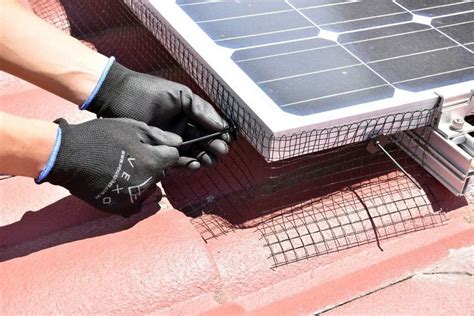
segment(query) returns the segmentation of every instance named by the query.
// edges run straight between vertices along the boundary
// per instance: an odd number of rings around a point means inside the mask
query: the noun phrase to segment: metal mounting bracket
[[[451,96],[436,94],[440,97],[439,106],[439,116],[438,123],[436,128],[440,134],[448,139],[452,139],[459,136],[474,132],[474,126],[465,121],[466,116],[474,115],[474,90],[471,90],[469,94],[465,94],[460,96]]]
[[[469,93],[459,96],[452,96],[440,95],[438,123],[435,127],[428,127],[433,129],[427,133],[420,130],[409,131],[401,133],[393,137],[397,144],[430,173],[434,177],[440,182],[457,195],[461,196],[474,191],[474,126],[467,122],[465,118],[474,114],[474,89]]]

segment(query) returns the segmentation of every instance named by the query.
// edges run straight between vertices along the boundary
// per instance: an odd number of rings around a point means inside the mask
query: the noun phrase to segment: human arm
[[[58,125],[54,123],[24,118],[1,112],[0,113],[0,174],[5,174],[32,177],[37,177],[45,165],[53,149],[57,132]]]
[[[164,175],[165,170],[176,164],[179,158],[177,147],[183,142],[178,135],[164,131],[130,119],[98,119],[74,125],[68,123],[62,118],[53,123],[27,119],[0,112],[0,174],[20,175],[34,178],[37,183],[47,182],[64,187],[78,197],[97,208],[108,212],[128,215],[139,211],[141,203],[152,191]]]
[[[107,62],[108,58],[89,48],[76,39],[55,28],[24,8],[20,3],[14,0],[0,0],[1,5],[0,14],[0,69],[10,73],[43,88],[80,106],[92,92]]]
[[[2,4],[0,24],[2,35],[0,50],[0,68],[29,81],[73,102],[83,109],[96,113],[100,117],[116,118],[120,117],[131,118],[165,130],[177,133],[187,140],[215,132],[227,131],[229,125],[213,108],[209,103],[196,95],[186,86],[160,78],[133,71],[87,47],[77,40],[56,29],[23,8],[15,0],[0,0]],[[228,152],[231,139],[229,133],[213,139],[180,149],[180,165],[195,169],[203,165],[214,165],[217,161],[217,157]]]

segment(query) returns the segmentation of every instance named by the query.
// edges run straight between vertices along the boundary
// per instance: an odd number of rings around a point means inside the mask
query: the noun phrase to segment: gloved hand
[[[121,214],[127,216],[139,211],[141,203],[156,189],[156,183],[162,179],[165,169],[178,162],[179,155],[176,147],[183,143],[180,136],[147,125],[130,119],[98,119],[75,125],[69,125],[65,119],[58,119],[59,128],[55,146],[46,167],[35,181],[38,183],[47,182],[65,187],[73,194],[97,208],[108,212]]]
[[[111,58],[101,80],[92,94],[82,107],[97,114],[98,117],[124,117],[144,122],[151,126],[155,126],[180,135],[185,140],[192,139],[215,132],[224,131],[230,128],[228,124],[214,109],[210,104],[195,94],[186,86],[157,77],[132,71],[122,66]],[[206,165],[215,165],[217,161],[217,156],[228,153],[228,144],[231,140],[231,134],[225,134],[216,139],[212,139],[184,149],[180,149],[180,156],[179,165],[184,165],[194,169],[199,168],[201,162]]]

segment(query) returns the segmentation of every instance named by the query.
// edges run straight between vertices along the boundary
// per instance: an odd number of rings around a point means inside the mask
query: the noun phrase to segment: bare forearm
[[[0,16],[0,30],[1,34],[0,51],[0,69],[15,75],[35,84],[78,105],[82,104],[90,94],[98,80],[107,62],[107,58],[84,45],[79,41],[53,27],[25,9],[17,1],[7,0],[0,0],[1,5]]]
[[[47,162],[55,142],[58,125],[54,123],[22,118],[2,112],[0,112],[0,148],[0,174],[6,174],[33,177],[37,177]]]

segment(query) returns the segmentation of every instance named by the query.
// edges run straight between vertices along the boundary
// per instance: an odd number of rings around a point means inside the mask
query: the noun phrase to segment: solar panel
[[[468,95],[474,87],[474,2],[455,0],[366,0],[354,1],[332,0],[239,0],[206,1],[193,0],[153,0],[142,2],[167,25],[193,55],[217,78],[220,85],[261,124],[266,133],[274,139],[313,130],[345,125],[371,118],[385,117],[390,114],[433,109],[439,100],[438,94],[451,94]],[[400,121],[397,129],[414,128],[411,124]],[[269,157],[268,147],[256,148],[264,155]],[[273,160],[287,158],[285,154],[272,155]],[[308,149],[300,148],[297,154],[307,153]],[[426,121],[417,123],[428,125],[430,118],[426,116]],[[207,90],[220,88],[210,86]],[[341,145],[336,141],[331,146]]]

